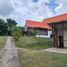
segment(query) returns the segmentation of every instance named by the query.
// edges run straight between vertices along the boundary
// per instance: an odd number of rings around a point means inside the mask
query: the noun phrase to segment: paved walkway
[[[42,51],[52,52],[56,53],[67,54],[67,48],[47,48],[49,49],[39,50]]]
[[[8,37],[7,40],[5,47],[0,51],[0,67],[19,67],[18,57],[17,50],[15,47],[15,45],[13,41],[13,38],[12,37]]]

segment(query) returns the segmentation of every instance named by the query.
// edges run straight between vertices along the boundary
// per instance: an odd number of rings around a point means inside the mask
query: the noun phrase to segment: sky
[[[67,0],[0,0],[0,18],[5,18],[3,19],[10,18],[15,19],[18,24],[18,25],[23,26],[25,25],[25,21],[28,20],[40,21],[40,22],[44,20],[42,19],[44,19],[55,16],[62,14],[67,13]]]

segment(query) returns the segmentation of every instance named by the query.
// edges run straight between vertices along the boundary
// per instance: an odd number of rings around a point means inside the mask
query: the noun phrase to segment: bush
[[[32,36],[36,36],[36,32],[31,32],[30,36],[31,35]]]
[[[19,40],[19,39],[21,35],[21,29],[19,27],[15,27],[13,31],[12,32],[12,36],[14,37],[15,41]]]

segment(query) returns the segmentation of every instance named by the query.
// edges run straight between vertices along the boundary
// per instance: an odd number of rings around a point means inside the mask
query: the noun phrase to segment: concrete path
[[[67,54],[67,48],[50,48],[41,50],[40,51],[52,52],[55,53]]]
[[[12,37],[8,37],[7,40],[5,47],[0,51],[0,67],[19,67],[18,57],[17,50],[15,47],[15,45]]]

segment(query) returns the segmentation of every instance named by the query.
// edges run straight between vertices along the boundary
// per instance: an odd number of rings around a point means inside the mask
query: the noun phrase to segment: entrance
[[[63,40],[63,36],[59,36],[59,47],[62,48],[63,48],[63,43],[64,45]]]

